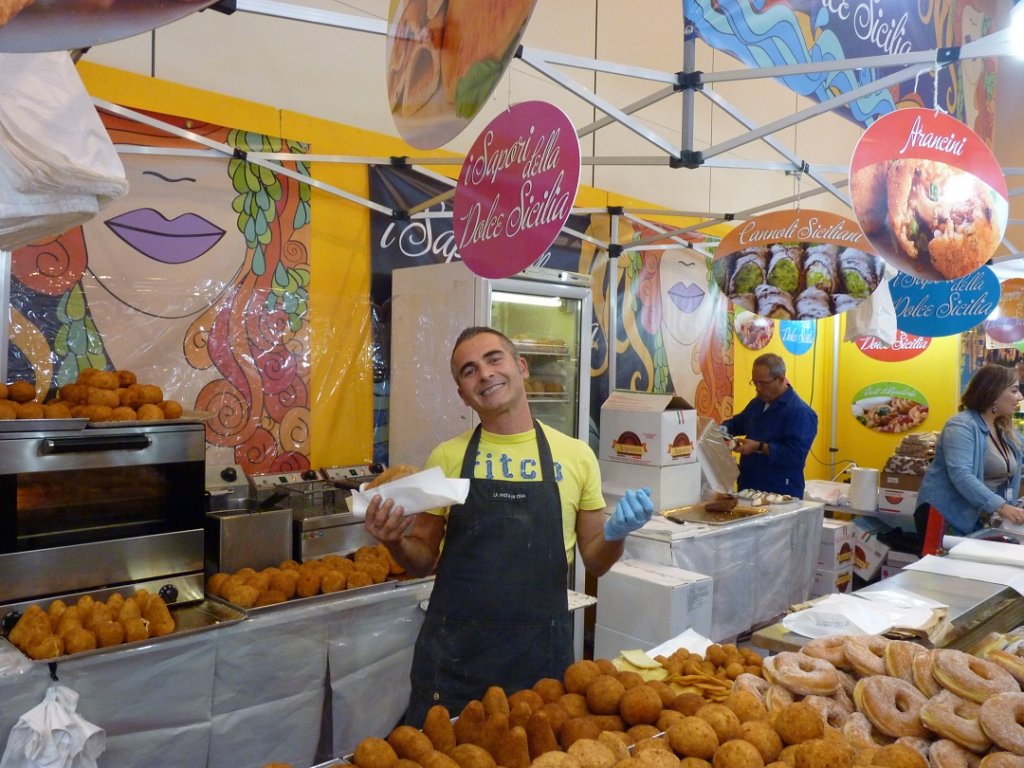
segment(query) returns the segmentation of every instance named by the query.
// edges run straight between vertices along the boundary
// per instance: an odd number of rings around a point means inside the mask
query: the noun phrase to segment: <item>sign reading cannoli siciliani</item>
[[[741,222],[723,238],[716,250],[712,271],[713,279],[736,307],[776,320],[813,320],[842,313],[857,306],[874,292],[883,278],[885,262],[870,251],[870,246],[856,221],[830,212],[806,210],[772,212]]]
[[[581,163],[579,140],[571,122],[561,110],[546,102],[532,101],[518,104],[503,112],[484,128],[465,157],[460,173],[453,203],[453,226],[458,250],[467,266],[475,273],[485,278],[503,278],[516,274],[540,257],[555,240],[570,214],[578,187]]]
[[[1000,298],[1000,283],[994,272],[986,265],[957,280],[931,281],[901,272],[889,280],[890,291],[896,314],[897,328],[917,336],[940,337],[963,332],[985,321],[997,308]]]
[[[985,142],[964,124],[946,114],[925,109],[902,109],[878,119],[865,131],[854,150],[850,171],[850,194],[855,215],[874,251],[897,269],[925,280],[942,281],[964,277],[986,263],[995,253],[1007,225],[1008,197],[1005,179],[998,162]]]

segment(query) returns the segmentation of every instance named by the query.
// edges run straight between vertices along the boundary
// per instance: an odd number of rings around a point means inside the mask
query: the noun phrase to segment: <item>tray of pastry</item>
[[[700,503],[664,510],[661,514],[666,518],[674,522],[682,523],[687,522],[715,525],[725,525],[764,515],[769,511],[767,507],[757,507],[738,504],[727,510],[714,511],[707,509],[704,503]]]

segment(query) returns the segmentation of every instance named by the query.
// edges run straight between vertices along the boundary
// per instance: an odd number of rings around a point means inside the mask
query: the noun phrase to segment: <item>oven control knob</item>
[[[12,610],[5,615],[0,623],[0,628],[4,637],[8,636],[22,616],[21,612],[16,610]]]
[[[369,465],[369,472],[372,474],[380,474],[385,470],[385,466],[381,463],[373,463]]]
[[[220,473],[220,477],[224,480],[228,482],[233,482],[237,480],[237,470],[233,467],[227,467],[222,469]]]
[[[317,479],[317,475],[316,470],[308,469],[301,472],[301,479],[308,481],[315,480]]]
[[[172,584],[166,584],[161,587],[158,593],[160,597],[164,600],[165,604],[171,605],[177,601],[179,593],[177,587]]]

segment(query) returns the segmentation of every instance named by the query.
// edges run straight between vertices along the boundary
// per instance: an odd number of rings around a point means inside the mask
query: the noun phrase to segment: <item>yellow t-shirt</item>
[[[550,446],[562,508],[563,537],[568,562],[573,563],[576,543],[576,517],[579,510],[600,510],[605,507],[597,459],[589,445],[580,440],[566,435],[542,423],[542,428]],[[474,476],[478,478],[513,481],[538,481],[542,479],[535,432],[531,431],[512,435],[501,435],[482,430]],[[426,468],[440,467],[447,477],[459,477],[465,452],[472,434],[470,430],[437,446],[427,459]],[[433,512],[447,517],[448,507]]]

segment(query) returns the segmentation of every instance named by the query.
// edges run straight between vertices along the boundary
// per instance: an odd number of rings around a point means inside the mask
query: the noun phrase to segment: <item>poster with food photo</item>
[[[742,345],[748,349],[756,351],[764,348],[770,342],[774,335],[774,321],[746,311],[737,311],[734,320],[734,328],[737,338]]]
[[[883,279],[885,262],[869,252],[866,238],[855,221],[829,212],[810,210],[774,212],[753,218],[738,225],[723,238],[716,251],[711,273],[720,289],[736,306],[761,316],[778,320],[814,320],[839,314],[854,308],[873,293]]]
[[[402,138],[412,146],[425,149],[438,148],[457,136],[486,103],[515,53],[537,0],[494,0],[485,4],[469,0],[391,0],[385,56],[387,91],[394,124]]]
[[[896,382],[876,382],[861,389],[854,395],[851,407],[854,418],[864,426],[877,432],[896,434],[907,432],[920,426],[927,418],[929,409],[927,401],[923,394],[912,386]]]
[[[961,122],[944,113],[923,109],[901,109],[879,118],[864,132],[853,153],[850,171],[850,194],[855,216],[876,253],[902,272],[927,280],[940,281],[956,279],[975,271],[993,256],[1005,231],[1008,213],[1008,192],[1000,166],[985,142]]]

